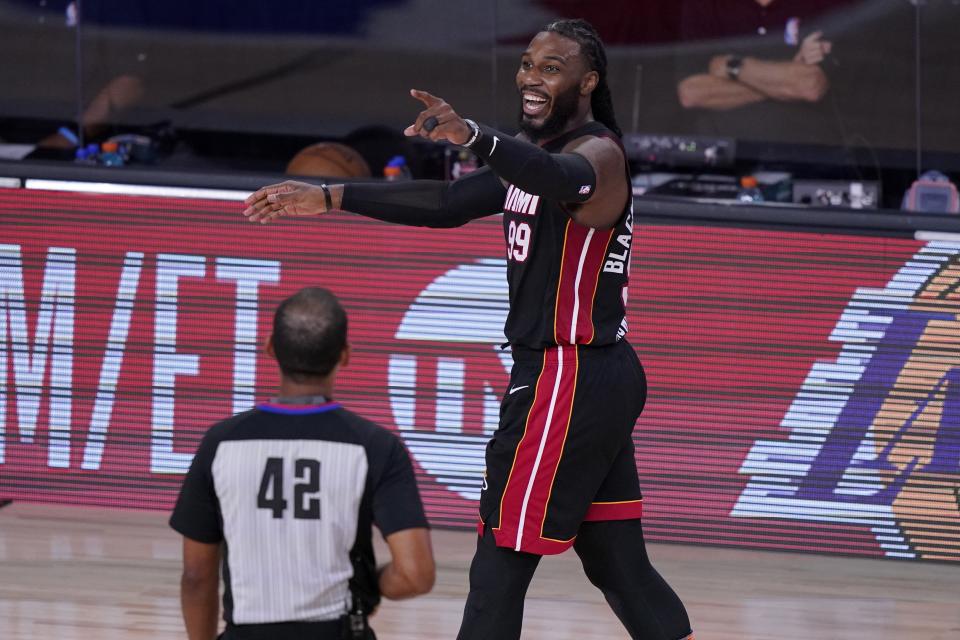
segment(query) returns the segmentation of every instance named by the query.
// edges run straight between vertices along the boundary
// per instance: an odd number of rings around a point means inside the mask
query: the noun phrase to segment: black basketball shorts
[[[480,529],[491,527],[498,546],[541,555],[561,553],[572,545],[582,521],[634,519],[642,515],[642,499],[635,462],[632,430],[646,399],[646,382],[642,366],[630,345],[623,341],[609,346],[559,346],[540,351],[514,347],[514,364],[501,406],[500,424],[486,448],[486,473],[480,500]]]

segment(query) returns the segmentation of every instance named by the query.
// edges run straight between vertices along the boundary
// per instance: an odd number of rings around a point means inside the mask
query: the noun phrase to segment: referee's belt
[[[338,640],[351,638],[348,615],[337,619],[324,621],[298,621],[275,623],[247,624],[236,625],[228,623],[224,632],[219,638],[226,640],[272,640],[290,638],[299,638],[313,640]]]

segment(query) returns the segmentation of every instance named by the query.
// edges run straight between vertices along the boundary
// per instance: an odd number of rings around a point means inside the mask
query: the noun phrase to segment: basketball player
[[[337,371],[348,363],[347,318],[337,299],[326,289],[306,288],[284,301],[276,311],[268,351],[277,361],[281,373],[279,398],[214,425],[203,438],[184,483],[169,524],[183,536],[182,612],[190,640],[212,640],[217,631],[219,564],[223,564],[225,639],[330,640],[375,638],[366,624],[366,615],[379,603],[379,594],[396,600],[428,592],[432,588],[435,570],[427,525],[408,454],[394,434],[355,415],[332,399]],[[393,561],[376,571],[371,540],[371,522],[383,533]]]
[[[645,550],[640,520],[642,505],[631,432],[645,402],[646,386],[643,369],[625,338],[625,302],[633,224],[629,174],[606,80],[606,55],[595,29],[581,19],[552,22],[531,41],[520,62],[515,82],[521,98],[518,138],[463,118],[444,100],[419,90],[410,92],[425,107],[405,133],[464,146],[484,160],[486,167],[451,183],[419,181],[405,183],[314,186],[292,182],[266,187],[249,196],[244,214],[252,221],[266,222],[283,215],[317,215],[336,208],[395,223],[449,228],[479,217],[502,212],[508,262],[510,309],[505,328],[515,363],[503,398],[500,425],[486,448],[486,478],[481,492],[478,548],[470,570],[470,588],[459,638],[505,640],[519,637],[525,593],[541,556],[575,548],[592,583],[599,588],[632,637],[648,640],[678,640],[692,635],[683,603],[651,565]]]

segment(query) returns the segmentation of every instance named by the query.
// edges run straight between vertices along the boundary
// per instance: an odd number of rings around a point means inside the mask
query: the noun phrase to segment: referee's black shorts
[[[480,529],[491,527],[498,545],[540,555],[561,553],[572,545],[583,520],[615,520],[639,518],[642,512],[642,497],[637,476],[632,431],[646,399],[646,381],[641,364],[630,345],[623,341],[607,346],[559,346],[540,351],[514,347],[514,364],[501,407],[500,424],[486,448],[486,474],[480,501]]]

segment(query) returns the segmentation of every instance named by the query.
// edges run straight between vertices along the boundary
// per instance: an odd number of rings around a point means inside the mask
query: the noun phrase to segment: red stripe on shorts
[[[587,512],[584,521],[606,521],[619,520],[638,519],[642,517],[642,499],[637,500],[614,502],[596,502],[592,503]]]
[[[518,445],[513,464],[501,501],[499,526],[494,532],[498,545],[535,553],[545,553],[540,549],[545,543],[551,548],[555,542],[567,546],[573,541],[554,541],[542,538],[542,528],[555,474],[561,457],[571,414],[577,371],[576,347],[558,347],[545,350],[543,368],[537,382],[534,400],[529,411],[523,437]],[[546,552],[556,553],[564,549]]]

